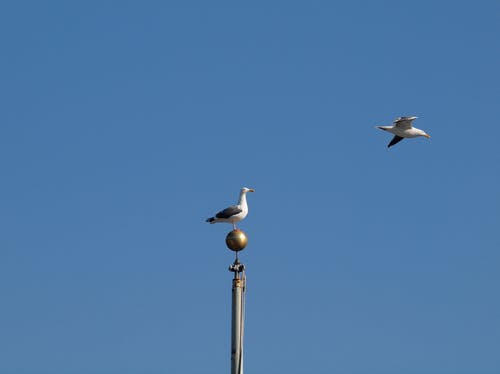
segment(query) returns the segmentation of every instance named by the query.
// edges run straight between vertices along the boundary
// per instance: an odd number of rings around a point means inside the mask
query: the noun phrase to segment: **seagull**
[[[387,131],[395,135],[391,141],[388,145],[388,148],[396,144],[405,138],[413,138],[421,136],[425,137],[429,139],[431,137],[425,131],[412,127],[412,121],[418,118],[415,116],[408,117],[399,117],[395,119],[392,126],[375,126],[382,130]]]
[[[248,207],[246,199],[246,193],[255,191],[254,189],[243,187],[240,191],[239,201],[237,205],[233,205],[226,208],[220,211],[213,217],[207,219],[205,220],[211,224],[222,222],[229,223],[233,224],[233,229],[236,230],[236,223],[242,220],[247,216],[248,212]]]

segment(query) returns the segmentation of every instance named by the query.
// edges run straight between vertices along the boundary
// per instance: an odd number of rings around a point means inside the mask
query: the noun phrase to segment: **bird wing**
[[[242,210],[239,206],[235,205],[233,206],[231,206],[217,213],[215,217],[218,218],[230,218],[230,217],[242,212]]]
[[[412,123],[413,119],[410,117],[399,117],[393,121],[394,126],[400,129],[408,129],[412,128]]]
[[[390,147],[396,144],[405,138],[395,135],[391,141],[388,145],[387,147]]]

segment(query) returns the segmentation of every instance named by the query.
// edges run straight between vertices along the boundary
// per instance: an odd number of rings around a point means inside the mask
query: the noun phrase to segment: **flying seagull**
[[[415,115],[410,117],[399,117],[395,119],[392,126],[375,126],[382,130],[387,131],[395,135],[391,141],[388,145],[388,148],[396,144],[405,138],[413,138],[421,136],[428,138],[431,136],[422,130],[412,127],[412,121],[418,118]]]
[[[236,223],[242,220],[247,216],[248,212],[248,207],[246,199],[246,193],[255,191],[254,189],[243,187],[240,192],[239,201],[237,205],[233,205],[226,208],[220,211],[213,217],[208,218],[206,221],[212,224],[221,222],[230,223],[233,225],[233,229],[236,229]]]

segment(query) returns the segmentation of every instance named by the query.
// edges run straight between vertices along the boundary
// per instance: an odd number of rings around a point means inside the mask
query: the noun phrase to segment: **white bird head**
[[[255,190],[251,188],[244,187],[241,189],[241,193],[254,192],[255,192]]]
[[[425,131],[419,129],[415,129],[418,130],[418,135],[420,136],[427,137],[425,138],[430,139],[430,135],[425,132]]]

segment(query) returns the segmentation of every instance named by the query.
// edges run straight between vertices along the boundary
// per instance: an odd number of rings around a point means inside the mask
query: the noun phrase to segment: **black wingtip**
[[[213,217],[209,217],[211,218],[206,219],[206,222],[210,223],[214,221],[216,219]]]
[[[396,135],[394,137],[388,145],[387,147],[389,148],[390,147],[396,144],[405,138],[401,137],[400,137]]]

